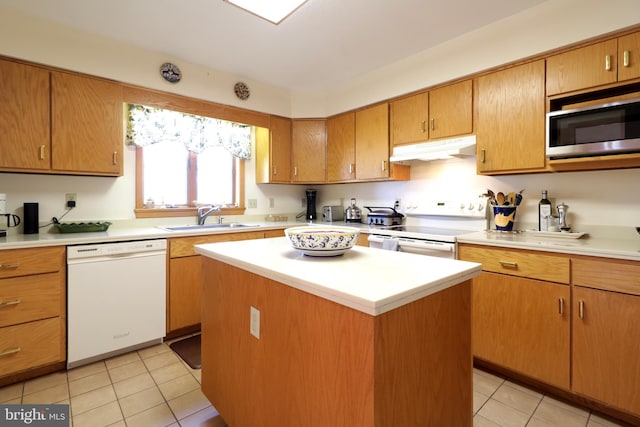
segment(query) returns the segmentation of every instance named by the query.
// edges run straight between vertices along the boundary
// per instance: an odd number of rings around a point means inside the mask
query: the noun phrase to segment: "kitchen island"
[[[387,251],[365,247],[355,247],[338,257],[308,257],[291,248],[286,238],[268,239],[198,245],[195,250],[203,256],[202,387],[204,393],[231,427],[256,426],[407,426],[472,425],[471,279],[481,272],[480,264]]]

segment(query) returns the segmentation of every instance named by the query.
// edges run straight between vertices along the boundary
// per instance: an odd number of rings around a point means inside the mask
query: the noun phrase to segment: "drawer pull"
[[[518,265],[517,266],[517,262],[509,261],[499,261],[499,262],[502,267],[515,269]]]
[[[564,298],[559,298],[558,302],[559,304],[558,308],[560,317],[561,316],[564,316]]]
[[[612,70],[611,59],[611,55],[606,55],[605,58],[605,71],[610,71]]]
[[[17,300],[5,301],[0,301],[0,308],[6,307],[7,306],[16,305],[21,303],[21,300],[19,299],[15,299]]]
[[[14,354],[15,354],[21,351],[21,347],[17,347],[12,349],[6,350],[0,353],[0,357],[8,356]]]
[[[578,304],[578,315],[580,319],[584,319],[584,301],[580,300]]]
[[[10,264],[0,264],[0,270],[14,269],[19,267],[20,265],[20,263],[12,263]]]

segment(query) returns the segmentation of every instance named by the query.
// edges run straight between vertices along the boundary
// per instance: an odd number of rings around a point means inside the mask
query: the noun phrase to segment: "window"
[[[226,214],[243,214],[244,208],[242,201],[244,190],[243,185],[244,159],[249,157],[250,148],[251,128],[245,125],[199,116],[138,105],[129,105],[129,124],[127,130],[127,143],[136,145],[136,217],[174,216],[194,216],[197,204],[211,204],[222,205]]]

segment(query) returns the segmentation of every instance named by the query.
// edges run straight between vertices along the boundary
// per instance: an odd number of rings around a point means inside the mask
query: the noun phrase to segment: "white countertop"
[[[287,237],[196,245],[196,252],[231,265],[371,315],[381,314],[480,275],[481,264],[418,255],[357,246],[336,257],[309,257],[292,248]]]
[[[561,253],[623,259],[640,261],[640,236],[635,235],[635,230],[629,232],[628,238],[617,238],[606,236],[593,236],[589,234],[577,239],[564,237],[560,234],[556,237],[541,236],[531,233],[524,232],[516,233],[505,233],[493,231],[486,231],[462,235],[457,239],[459,243],[466,243],[511,248],[534,250]]]

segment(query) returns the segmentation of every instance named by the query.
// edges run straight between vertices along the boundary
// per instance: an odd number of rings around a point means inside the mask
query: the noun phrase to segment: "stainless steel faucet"
[[[221,206],[211,205],[209,206],[202,206],[197,209],[197,219],[198,225],[204,225],[207,218],[211,213],[218,212],[218,224],[222,224],[221,210]]]

